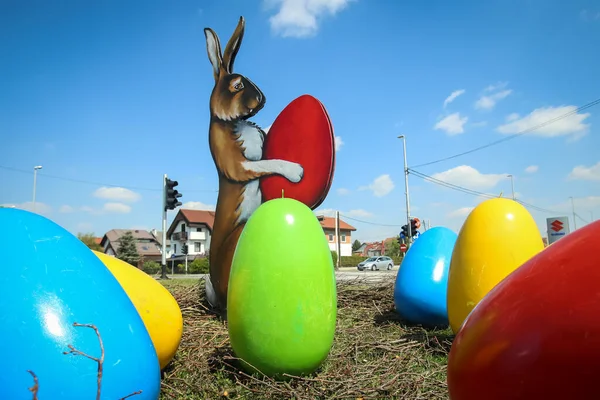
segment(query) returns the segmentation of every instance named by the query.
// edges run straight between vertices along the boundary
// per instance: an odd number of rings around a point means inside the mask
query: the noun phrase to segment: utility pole
[[[409,187],[408,184],[408,169],[406,147],[406,140],[405,135],[401,135],[397,137],[403,140],[403,145],[404,170],[405,182],[405,192],[406,206],[407,226],[408,224],[407,231],[408,232],[407,239],[407,244],[409,247],[412,242],[412,231],[410,215]]]
[[[335,225],[336,247],[336,251],[337,255],[336,266],[339,269],[341,265],[341,253],[340,232],[340,226],[339,211],[336,211],[335,221]]]
[[[510,174],[506,176],[509,177],[511,182],[512,199],[515,200],[515,196],[514,185],[513,175],[511,174]]]
[[[167,224],[167,205],[166,200],[167,202],[166,186],[167,174],[163,174],[163,196],[162,213],[162,248],[161,271],[161,279],[168,279],[166,273],[166,240],[167,234],[166,236]]]
[[[37,171],[40,169],[42,169],[42,166],[34,166],[34,170],[33,187],[33,192],[32,207],[32,211],[35,212],[36,204],[36,189]]]
[[[576,220],[576,214],[574,204],[574,200],[572,196],[570,197],[572,206],[573,222],[574,229],[572,230],[576,230],[577,229]]]

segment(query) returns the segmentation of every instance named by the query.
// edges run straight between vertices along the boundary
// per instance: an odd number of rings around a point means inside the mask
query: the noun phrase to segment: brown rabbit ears
[[[205,28],[204,31],[206,37],[206,41],[208,56],[213,68],[214,77],[216,82],[218,80],[222,69],[223,70],[230,75],[233,70],[233,65],[241,44],[244,33],[245,23],[243,16],[240,18],[237,26],[226,46],[223,55],[221,53],[221,48],[219,39],[216,33],[210,28]]]

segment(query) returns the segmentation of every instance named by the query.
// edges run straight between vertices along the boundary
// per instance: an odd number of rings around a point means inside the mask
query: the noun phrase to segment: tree
[[[78,233],[77,236],[82,242],[92,250],[93,250],[101,252],[104,250],[100,244],[96,242],[95,237],[93,233]]]
[[[392,239],[394,240],[390,240],[385,243],[385,254],[390,257],[396,257],[400,256],[400,246],[397,240],[397,238]]]
[[[352,251],[354,252],[358,250],[362,245],[361,241],[355,240],[352,245]]]
[[[117,252],[117,258],[118,258],[136,267],[137,267],[140,257],[136,245],[136,241],[131,231],[127,231],[119,240],[119,246]]]

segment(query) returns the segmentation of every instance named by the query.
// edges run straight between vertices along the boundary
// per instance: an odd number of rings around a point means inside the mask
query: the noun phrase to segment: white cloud
[[[338,188],[337,191],[338,195],[344,196],[349,194],[350,192],[350,190],[345,188]]]
[[[579,139],[585,135],[591,125],[582,123],[591,115],[588,113],[576,113],[577,106],[559,106],[557,107],[544,107],[536,109],[526,116],[498,127],[497,131],[504,134],[512,134],[531,129],[541,124],[546,124],[526,134],[546,137],[552,137],[572,135],[573,140]],[[572,113],[560,119],[554,120],[568,113]],[[548,123],[553,120],[555,121]]]
[[[26,202],[17,204],[13,203],[0,204],[2,206],[8,208],[15,208],[37,213],[41,215],[46,216],[52,213],[52,207],[44,203],[36,201],[34,206],[33,202]]]
[[[521,116],[517,113],[511,113],[506,117],[506,121],[508,122],[517,120]]]
[[[370,185],[364,186],[359,187],[359,190],[371,190],[376,197],[382,197],[390,193],[393,189],[395,187],[393,182],[388,174],[384,174],[376,178]]]
[[[447,214],[448,218],[466,218],[469,214],[474,208],[475,207],[464,207],[454,210]]]
[[[432,178],[448,183],[472,189],[477,189],[482,190],[494,188],[501,180],[507,179],[507,174],[483,174],[473,167],[466,165],[461,165],[443,172],[437,173],[432,175]]]
[[[109,213],[114,213],[125,214],[131,212],[131,206],[122,203],[110,202],[109,203],[105,203],[103,206],[102,211]]]
[[[497,102],[505,98],[511,94],[512,90],[508,89],[489,95],[483,95],[476,101],[475,106],[476,109],[481,109],[490,110],[494,108]]]
[[[539,169],[540,168],[536,165],[532,165],[527,167],[526,167],[524,171],[527,173],[534,173],[538,171]]]
[[[339,136],[335,136],[335,150],[336,152],[340,150],[341,146],[345,143],[341,140],[343,139]]]
[[[292,37],[301,38],[314,36],[318,30],[319,21],[327,14],[334,15],[346,8],[352,0],[263,0],[265,5],[269,8],[279,7],[277,13],[269,18],[271,29],[274,33],[283,37]]]
[[[120,187],[100,187],[92,194],[96,197],[108,200],[120,201],[129,202],[133,202],[138,201],[141,197],[139,194],[128,189]]]
[[[434,129],[439,130],[444,130],[448,135],[454,135],[464,133],[464,125],[468,122],[468,117],[460,117],[460,113],[457,112],[449,115],[437,123],[434,127]]]
[[[489,92],[493,91],[500,90],[504,88],[508,85],[508,82],[497,82],[499,83],[490,85],[483,90]]]
[[[205,210],[210,211],[214,211],[216,207],[215,205],[209,205],[201,202],[197,202],[191,201],[189,202],[183,203],[181,207],[179,208],[186,209]]]
[[[460,89],[452,92],[445,100],[443,106],[444,108],[450,103],[456,99],[456,98],[465,93],[465,89]]]
[[[482,121],[478,122],[474,122],[469,124],[470,126],[475,127],[482,127],[487,125],[487,121]]]
[[[600,181],[600,161],[594,165],[588,167],[581,165],[574,167],[568,177],[570,179],[577,180]]]
[[[62,213],[71,213],[75,211],[75,210],[72,206],[68,205],[63,205],[59,208],[59,212]]]

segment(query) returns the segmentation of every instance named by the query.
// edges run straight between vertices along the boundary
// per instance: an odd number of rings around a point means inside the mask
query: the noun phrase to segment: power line
[[[361,220],[357,219],[344,215],[343,216],[340,212],[340,216],[342,216],[347,219],[362,223],[379,226],[397,227],[401,227],[404,225],[387,224],[383,224],[366,221]]]
[[[116,187],[139,191],[145,191],[160,192],[163,190],[160,188],[156,188],[142,187],[121,185],[105,183],[64,177],[47,174],[38,172],[38,176],[42,176],[48,178],[77,183],[93,185],[97,186]],[[24,170],[0,165],[0,169],[10,170],[10,171],[29,174],[33,174],[33,171]],[[186,192],[212,192],[216,193],[219,190],[186,190]]]
[[[500,197],[497,196],[473,190],[457,185],[452,184],[429,176],[409,168],[409,171],[416,176],[427,181],[452,189],[468,194],[482,197],[493,198]],[[519,203],[525,207],[533,209],[537,211],[553,214],[559,213],[561,211],[555,211],[536,206],[532,204],[524,202],[518,199],[514,200]]]
[[[498,140],[458,154],[410,167],[411,168],[416,168],[435,164],[452,159],[484,149],[518,137],[548,125],[584,110],[600,104],[600,98],[599,98],[576,109],[554,118],[504,138]]]

